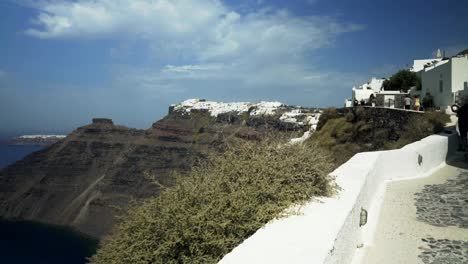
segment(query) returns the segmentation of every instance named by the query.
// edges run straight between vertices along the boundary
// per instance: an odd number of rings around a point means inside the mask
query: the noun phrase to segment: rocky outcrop
[[[102,124],[113,125],[113,123],[112,119],[104,118],[93,118],[92,121],[93,124]]]
[[[138,203],[147,197],[156,196],[160,193],[162,186],[171,186],[174,182],[174,170],[183,173],[188,171],[196,161],[206,156],[209,151],[213,151],[226,140],[234,137],[249,140],[259,140],[266,132],[291,129],[280,126],[285,121],[279,119],[288,108],[262,115],[239,114],[239,112],[231,111],[214,116],[210,110],[180,108],[172,106],[169,115],[154,124],[147,130],[133,129],[113,124],[112,119],[94,118],[91,124],[78,128],[64,139],[40,151],[34,153],[0,171],[0,216],[8,218],[18,218],[71,226],[94,237],[100,237],[109,232],[119,215],[123,215],[130,204]],[[303,123],[294,129],[308,130],[308,124]]]

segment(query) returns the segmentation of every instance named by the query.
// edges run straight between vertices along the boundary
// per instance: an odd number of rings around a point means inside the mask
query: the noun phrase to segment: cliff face
[[[145,131],[114,125],[110,119],[94,119],[92,124],[77,129],[64,139],[13,164],[0,172],[0,216],[8,218],[17,218],[73,226],[79,230],[95,237],[100,237],[108,232],[115,222],[118,216],[124,214],[130,204],[139,202],[146,197],[159,195],[160,185],[169,186],[173,183],[172,171],[189,171],[194,162],[223,142],[231,137],[250,139],[256,139],[268,131],[307,129],[303,122],[295,125],[291,122],[281,121],[278,117],[286,108],[266,117],[244,115],[237,112],[221,113],[215,116],[207,109],[192,109],[188,111],[172,110],[170,114]]]

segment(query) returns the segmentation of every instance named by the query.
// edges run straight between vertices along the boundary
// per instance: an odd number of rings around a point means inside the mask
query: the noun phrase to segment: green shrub
[[[294,204],[299,204],[309,200],[314,196],[331,195],[333,188],[329,175],[333,167],[328,153],[312,143],[291,146],[279,145],[278,140],[266,140],[259,142],[248,142],[227,146],[223,154],[211,156],[208,162],[197,167],[187,176],[179,177],[175,186],[167,189],[157,198],[150,199],[141,206],[134,209],[117,225],[112,234],[103,240],[97,254],[91,258],[91,263],[215,263],[222,257],[272,219],[286,215],[285,209]]]
[[[406,70],[401,70],[391,76],[389,80],[385,80],[383,84],[385,90],[401,90],[405,92],[407,92],[410,88],[415,86],[417,90],[421,90],[421,80],[419,76],[415,73],[405,69]]]
[[[433,112],[425,112],[425,115],[430,123],[433,125],[433,132],[436,133],[442,132],[446,124],[450,122],[450,116],[444,113],[435,111],[431,111]]]
[[[328,120],[333,119],[340,117],[339,113],[338,113],[337,109],[332,107],[333,108],[328,108],[323,110],[321,115],[320,116],[319,121],[317,125],[317,130],[321,130],[322,127],[326,124]]]

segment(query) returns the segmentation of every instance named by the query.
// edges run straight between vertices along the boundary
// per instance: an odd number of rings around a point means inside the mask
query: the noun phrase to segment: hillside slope
[[[100,237],[108,233],[116,221],[117,217],[125,213],[130,204],[137,203],[143,199],[159,195],[161,186],[171,186],[174,181],[171,171],[188,172],[195,162],[231,137],[254,140],[266,133],[283,131],[294,134],[298,130],[307,130],[310,126],[308,116],[314,115],[314,110],[306,109],[299,110],[279,104],[267,109],[260,106],[248,107],[247,111],[230,108],[228,112],[199,106],[204,102],[193,102],[189,105],[172,106],[168,115],[145,131],[115,125],[109,119],[94,119],[92,124],[78,128],[63,140],[29,156],[0,171],[0,216],[7,218],[15,218],[33,220],[49,223],[73,226],[83,232],[95,237]],[[282,118],[283,114],[295,111],[294,118]]]

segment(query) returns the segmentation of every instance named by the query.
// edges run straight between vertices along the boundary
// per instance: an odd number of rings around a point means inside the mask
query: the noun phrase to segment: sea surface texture
[[[6,145],[0,144],[0,169],[1,169],[18,160],[35,151],[37,151],[44,147],[40,146],[24,145]]]
[[[65,263],[70,264],[79,264],[86,263],[86,259],[95,253],[98,241],[76,232],[69,228],[49,225],[27,221],[8,221],[0,218],[0,263],[11,264],[61,264]],[[41,146],[0,145],[0,169],[5,167],[35,151],[40,150]]]

